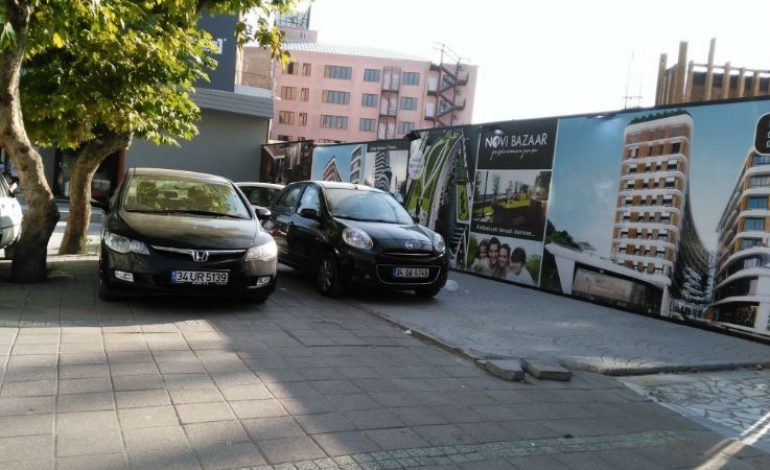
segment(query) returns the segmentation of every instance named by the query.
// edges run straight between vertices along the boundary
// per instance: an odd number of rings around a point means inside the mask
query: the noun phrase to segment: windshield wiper
[[[198,210],[189,210],[169,209],[164,210],[148,210],[136,211],[139,212],[151,213],[164,214],[187,214],[209,216],[224,217],[240,219],[245,219],[247,218],[231,214],[217,212]]]

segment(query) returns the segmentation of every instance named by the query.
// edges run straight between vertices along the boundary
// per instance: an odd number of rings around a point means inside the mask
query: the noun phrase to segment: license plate
[[[392,278],[417,279],[421,279],[428,278],[430,274],[430,270],[427,268],[416,268],[398,267],[394,267],[392,271]]]
[[[189,284],[204,285],[209,284],[220,285],[224,285],[228,284],[229,272],[190,271],[171,271],[171,282],[179,284]]]

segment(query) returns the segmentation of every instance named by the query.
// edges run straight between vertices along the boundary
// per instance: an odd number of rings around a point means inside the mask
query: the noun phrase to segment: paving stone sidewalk
[[[739,440],[746,445],[754,445],[770,453],[770,371],[762,370],[751,371],[744,370],[723,372],[695,374],[662,374],[624,379],[625,383],[643,395],[649,396],[661,404],[722,434]]]
[[[440,468],[444,469],[609,468],[694,468],[701,465],[745,469],[770,468],[770,455],[749,446],[740,446],[628,389],[614,378],[577,370],[571,382],[510,383],[492,377],[469,361],[409,335],[361,309],[361,299],[328,300],[315,294],[310,281],[283,271],[280,290],[263,305],[217,299],[137,299],[107,304],[96,299],[96,260],[76,258],[54,258],[51,280],[40,285],[22,286],[0,281],[0,468],[86,469],[99,468],[311,469]],[[422,303],[425,309],[443,309],[442,300]],[[392,302],[402,305],[414,296],[394,295]],[[0,279],[8,272],[8,264],[0,262]]]
[[[770,367],[770,345],[751,341],[588,303],[535,290],[492,281],[460,273],[451,273],[452,287],[444,289],[434,301],[419,303],[408,297],[381,296],[377,298],[360,297],[356,303],[367,310],[477,358],[520,358],[543,357],[560,361],[571,367],[614,375],[633,375],[675,371],[728,369],[759,364]]]

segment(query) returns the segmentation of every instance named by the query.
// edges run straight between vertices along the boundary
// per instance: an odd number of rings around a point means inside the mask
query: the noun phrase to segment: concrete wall
[[[266,143],[268,119],[212,110],[202,109],[202,119],[198,126],[200,134],[190,141],[183,141],[180,147],[158,146],[146,141],[134,141],[126,154],[125,168],[138,167],[158,167],[179,169],[217,174],[238,181],[250,181],[259,180],[261,145]]]

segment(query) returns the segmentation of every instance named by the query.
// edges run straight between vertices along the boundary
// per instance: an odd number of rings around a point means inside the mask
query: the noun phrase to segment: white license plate
[[[392,271],[392,278],[417,279],[421,279],[428,278],[430,274],[429,268],[416,268],[398,267],[394,267]]]
[[[205,285],[207,284],[224,285],[228,284],[229,272],[190,271],[171,271],[171,283],[188,284]]]

